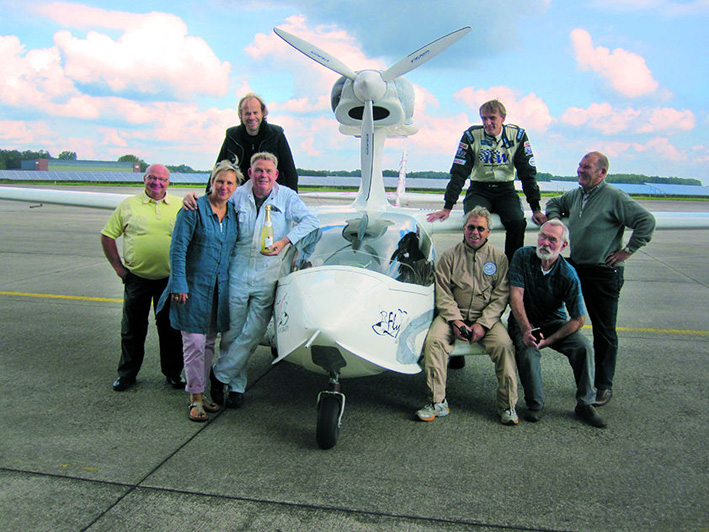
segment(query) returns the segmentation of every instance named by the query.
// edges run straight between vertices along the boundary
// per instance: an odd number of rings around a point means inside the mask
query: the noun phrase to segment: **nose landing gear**
[[[312,358],[313,362],[327,371],[329,375],[329,389],[319,393],[317,402],[318,410],[316,433],[316,440],[319,447],[323,449],[330,449],[336,445],[338,437],[345,404],[345,396],[340,391],[339,376],[340,370],[347,364],[337,348],[329,346],[312,346]]]
[[[330,383],[330,390],[320,392],[318,395],[318,412],[316,432],[316,439],[318,446],[322,449],[329,449],[335,446],[338,439],[342,416],[344,412],[345,400],[345,396],[339,390],[339,384],[337,374],[331,376]]]

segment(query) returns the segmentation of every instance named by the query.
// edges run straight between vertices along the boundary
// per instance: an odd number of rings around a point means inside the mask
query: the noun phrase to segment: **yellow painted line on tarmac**
[[[89,301],[122,303],[123,299],[80,296],[57,295],[53,294],[46,294],[30,293],[18,292],[0,291],[0,295],[16,296],[23,297],[30,297],[52,299],[75,300]]]
[[[0,295],[54,299],[75,300],[105,302],[123,303],[123,299],[111,298],[104,298],[81,296],[73,296],[49,294],[27,293],[19,292],[0,291]],[[662,334],[693,335],[709,336],[709,331],[670,329],[648,328],[630,327],[617,327],[617,331],[634,332],[640,332]],[[584,325],[583,328],[591,331],[591,325]]]
[[[635,332],[643,332],[663,334],[693,335],[705,336],[709,335],[709,331],[691,330],[669,329],[648,328],[632,327],[617,327],[616,331]],[[582,327],[585,329],[591,330],[593,326],[585,325]]]

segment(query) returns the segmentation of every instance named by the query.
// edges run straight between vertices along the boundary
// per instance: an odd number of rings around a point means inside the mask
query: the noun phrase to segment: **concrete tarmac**
[[[0,531],[216,530],[283,531],[455,531],[530,530],[563,531],[708,530],[709,522],[707,381],[709,286],[709,231],[663,231],[627,263],[619,315],[620,349],[614,399],[600,410],[609,426],[601,431],[579,422],[573,415],[575,389],[571,369],[563,356],[546,349],[542,361],[547,400],[544,419],[537,423],[502,426],[496,416],[494,367],[487,357],[468,357],[466,368],[450,373],[448,396],[452,415],[429,423],[416,422],[412,413],[426,402],[424,377],[390,373],[342,382],[347,404],[338,445],[324,452],[315,443],[316,395],[327,386],[324,378],[284,362],[272,367],[270,350],[259,347],[249,367],[250,377],[244,408],[220,412],[204,425],[187,420],[188,395],[167,387],[160,372],[154,326],[150,328],[146,358],[136,386],[119,394],[111,389],[119,357],[122,285],[101,253],[99,233],[111,213],[107,211],[0,201],[0,467]],[[448,236],[437,238],[439,252],[460,239]],[[502,245],[502,230],[491,236],[494,244]],[[684,202],[678,202],[662,210],[680,210]],[[706,211],[706,203],[687,206]],[[519,411],[525,410],[521,386]]]

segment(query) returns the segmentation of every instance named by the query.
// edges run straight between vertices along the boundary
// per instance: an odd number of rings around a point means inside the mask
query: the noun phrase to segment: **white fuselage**
[[[274,321],[278,356],[277,361],[286,360],[316,372],[329,373],[327,366],[320,363],[318,353],[340,353],[338,372],[342,377],[367,376],[390,370],[410,374],[421,372],[418,362],[434,309],[433,252],[429,236],[412,216],[389,209],[381,211],[357,211],[352,209],[347,212],[320,213],[321,228],[299,246],[290,262],[294,270],[279,281],[275,302]]]

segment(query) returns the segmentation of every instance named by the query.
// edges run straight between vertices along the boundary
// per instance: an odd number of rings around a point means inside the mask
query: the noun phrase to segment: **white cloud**
[[[696,122],[694,115],[689,109],[681,111],[670,108],[638,109],[629,108],[619,109],[608,103],[593,103],[587,108],[572,107],[566,110],[560,118],[561,123],[578,128],[592,128],[605,135],[626,134],[643,134],[659,132],[690,131],[695,128]]]
[[[46,138],[52,135],[52,132],[48,126],[42,122],[36,122],[13,120],[0,120],[0,139],[23,150],[29,146],[36,145],[39,138]]]
[[[471,49],[484,56],[496,55],[500,56],[519,45],[519,28],[544,14],[551,4],[551,0],[528,0],[514,3],[513,9],[508,2],[492,2],[485,0],[448,0],[441,2],[426,0],[411,0],[405,3],[377,0],[359,0],[355,2],[342,2],[315,0],[299,0],[291,5],[314,22],[337,20],[340,28],[355,36],[364,44],[363,49],[371,55],[386,57],[388,62],[397,61],[422,46],[459,28],[469,25],[475,29],[460,42],[449,49],[428,68],[434,69],[464,65],[468,66],[476,60],[475,54],[470,54]],[[261,0],[260,5],[283,5],[282,0]],[[344,61],[352,68],[362,68]]]
[[[649,133],[661,131],[667,132],[670,131],[689,131],[695,128],[696,122],[694,114],[691,110],[685,110],[681,111],[671,108],[659,108],[649,110],[646,114],[646,124],[638,126],[637,133]]]
[[[296,112],[330,111],[329,95],[332,87],[340,75],[315,62],[288,44],[274,33],[265,34],[261,33],[255,35],[253,42],[244,51],[257,61],[266,61],[281,72],[289,72],[292,77],[294,93],[300,96],[296,99],[278,103],[280,109]],[[318,47],[356,71],[366,68],[383,69],[387,66],[384,62],[368,58],[361,50],[361,46],[352,35],[334,25],[324,25],[314,26],[307,24],[304,15],[289,16],[279,27]]]
[[[16,36],[0,36],[0,55],[3,59],[3,74],[0,78],[0,103],[21,108],[37,108],[47,110],[53,106],[52,101],[59,101],[78,94],[71,80],[66,77],[61,66],[60,54],[55,48],[31,50],[25,54],[25,48]]]
[[[653,175],[653,168],[660,165],[665,167],[669,164],[674,165],[687,164],[698,157],[687,149],[679,148],[672,144],[668,137],[655,137],[645,142],[631,141],[618,141],[610,140],[597,143],[588,149],[599,150],[606,154],[611,162],[611,168],[613,168],[614,159],[622,159],[627,166],[629,161],[642,161],[643,168],[642,173]],[[627,170],[617,170],[622,173]]]
[[[665,137],[659,137],[652,139],[643,145],[638,144],[634,144],[635,149],[640,152],[651,152],[663,160],[677,163],[681,162],[685,162],[689,159],[687,150],[679,149],[670,143],[669,139]]]
[[[40,13],[70,28],[94,28],[83,38],[75,36],[68,30],[58,31],[53,39],[64,57],[65,76],[88,86],[90,90],[104,92],[108,89],[115,94],[130,93],[152,94],[184,99],[197,95],[222,96],[228,91],[230,67],[229,62],[221,62],[203,39],[188,35],[187,25],[177,16],[165,13],[152,12],[144,15],[99,9],[73,3],[52,3],[38,7]],[[116,39],[95,28],[119,30],[122,34]]]
[[[487,101],[494,99],[498,99],[504,104],[507,111],[506,123],[513,123],[530,131],[545,132],[555,120],[551,115],[545,102],[533,92],[523,97],[520,91],[506,87],[498,86],[487,89],[476,89],[472,87],[467,87],[455,93],[453,97],[464,103],[478,116],[480,106]]]
[[[575,107],[570,108],[565,111],[559,119],[562,123],[579,128],[586,127],[590,127],[597,130],[606,135],[618,134],[627,130],[632,122],[640,115],[640,111],[631,109],[619,110],[614,109],[609,103],[593,103],[586,109]]]
[[[637,54],[618,48],[612,51],[602,46],[595,47],[589,33],[581,29],[576,29],[571,32],[571,39],[574,47],[575,57],[581,69],[595,72],[608,82],[613,89],[628,97],[637,97],[653,93],[658,89],[659,84],[654,78],[643,57]]]

